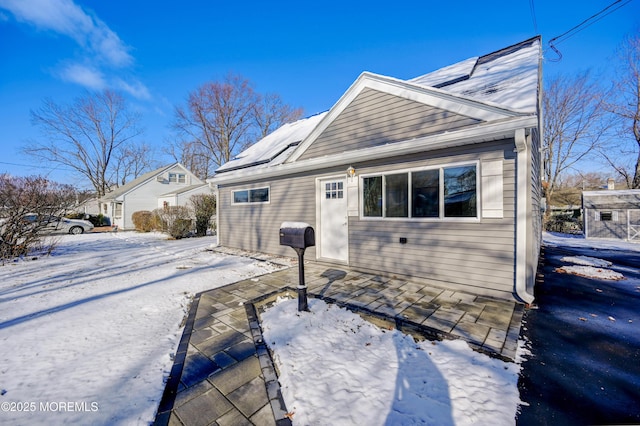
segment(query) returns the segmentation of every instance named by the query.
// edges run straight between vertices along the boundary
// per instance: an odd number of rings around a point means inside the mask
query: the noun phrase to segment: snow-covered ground
[[[165,235],[123,232],[59,237],[59,244],[52,256],[0,265],[0,425],[75,424],[109,425],[124,424],[148,424],[152,422],[164,389],[163,381],[168,375],[191,298],[195,293],[275,270],[273,264],[219,254],[206,249],[217,242],[215,237],[169,240]]]
[[[283,299],[261,314],[265,340],[273,351],[281,376],[282,393],[294,425],[317,425],[321,424],[344,425],[514,425],[520,400],[517,385],[520,363],[507,363],[473,351],[461,340],[437,342],[426,341],[418,342],[397,330],[381,329],[349,311],[317,299],[309,300],[309,312],[297,313],[297,299]]]

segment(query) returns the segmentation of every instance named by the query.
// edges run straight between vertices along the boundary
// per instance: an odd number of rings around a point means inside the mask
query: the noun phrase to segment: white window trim
[[[474,161],[456,162],[437,165],[413,168],[407,168],[382,172],[361,174],[359,177],[360,190],[359,191],[359,219],[365,221],[379,221],[392,222],[396,221],[405,222],[480,222],[482,213],[481,198],[481,189],[480,160]],[[386,188],[386,179],[382,179],[382,195],[383,193],[382,217],[364,216],[364,196],[363,191],[364,185],[363,181],[365,178],[406,173],[410,175],[413,172],[429,171],[427,170],[439,170],[439,217],[385,217],[386,211],[386,206],[384,202],[384,196]],[[447,168],[459,167],[462,166],[475,166],[476,170],[476,217],[444,217],[444,169]],[[412,213],[412,203],[411,180],[409,175],[408,182],[408,214]]]
[[[249,188],[237,189],[231,190],[231,205],[234,206],[261,205],[270,204],[271,198],[271,193],[270,186],[264,186],[262,187]],[[268,201],[264,201],[254,202],[250,201],[250,196],[249,192],[253,190],[260,190],[263,189],[268,189]],[[235,198],[234,194],[237,192],[241,192],[244,191],[248,191],[248,202],[235,202]]]

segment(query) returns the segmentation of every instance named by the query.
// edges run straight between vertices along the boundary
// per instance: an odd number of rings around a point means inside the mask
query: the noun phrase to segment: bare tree
[[[136,145],[128,145],[120,149],[115,152],[114,165],[112,172],[107,182],[116,186],[121,186],[125,184],[129,181],[135,179],[153,168],[153,156],[151,147],[144,143]]]
[[[603,115],[602,100],[596,87],[589,79],[587,73],[574,78],[563,76],[552,78],[547,82],[543,99],[544,121],[544,147],[543,156],[547,203],[551,201],[554,192],[558,186],[558,182],[562,174],[575,167],[580,161],[584,160],[599,147],[606,132],[601,119]]]
[[[4,260],[28,254],[31,250],[42,246],[43,238],[42,231],[47,225],[50,216],[66,214],[75,204],[77,196],[76,190],[72,186],[55,183],[41,176],[19,177],[14,177],[7,174],[0,174],[0,259]],[[50,252],[52,246],[47,248]]]
[[[198,170],[197,175],[204,178],[211,176],[214,169],[227,162],[244,149],[286,122],[297,120],[303,114],[301,109],[295,109],[284,103],[278,95],[274,94],[261,95],[255,91],[249,81],[240,76],[228,74],[222,82],[207,82],[189,94],[186,107],[176,107],[173,128],[177,132],[179,139],[172,147],[174,157],[193,170]],[[206,174],[204,172],[203,161],[207,162]]]
[[[260,96],[254,107],[254,118],[259,134],[258,140],[263,138],[284,124],[295,121],[301,118],[303,112],[302,108],[295,108],[285,103],[279,95],[271,93]]]
[[[228,75],[223,82],[207,82],[189,94],[186,108],[177,107],[175,111],[176,116],[174,127],[185,141],[197,143],[210,153],[215,167],[219,166],[230,160],[233,155],[241,151],[249,142],[249,130],[252,124],[252,112],[257,99],[256,94],[248,81],[239,76]]]
[[[601,152],[607,161],[626,182],[627,186],[634,189],[640,189],[640,36],[634,35],[626,38],[620,51],[620,66],[619,79],[614,84],[613,89],[605,98],[613,100],[604,104],[607,111],[613,116],[618,128],[616,143]]]
[[[183,165],[200,179],[205,180],[213,175],[213,170],[211,170],[213,164],[213,160],[209,152],[204,146],[197,142],[184,140],[182,141],[176,141],[172,143],[168,143],[163,150],[166,154],[170,155],[175,161],[179,162]]]
[[[30,156],[48,162],[60,164],[75,171],[89,180],[100,198],[111,189],[111,185],[119,183],[111,180],[115,175],[121,183],[126,177],[117,173],[119,154],[121,160],[126,157],[124,153],[128,150],[136,150],[135,139],[143,133],[138,127],[139,115],[131,112],[127,108],[124,98],[116,92],[106,90],[94,93],[86,92],[84,96],[77,98],[70,106],[62,106],[49,99],[45,100],[41,108],[31,112],[32,123],[40,128],[46,140],[41,142],[32,142],[23,148],[23,152]]]

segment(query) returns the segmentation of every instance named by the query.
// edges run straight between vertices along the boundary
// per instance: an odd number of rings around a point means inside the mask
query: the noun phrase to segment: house
[[[631,241],[640,241],[640,189],[630,190],[611,190],[583,191],[582,200],[585,238],[592,238],[615,239]]]
[[[105,195],[101,200],[104,215],[112,217],[112,225],[117,226],[121,229],[135,229],[132,219],[132,214],[137,211],[152,211],[158,208],[179,205],[186,205],[191,195],[203,193],[212,193],[211,189],[207,183],[201,180],[178,162],[147,173]]]
[[[209,181],[217,188],[219,243],[223,246],[290,256],[294,254],[291,248],[279,245],[279,226],[286,221],[306,222],[314,227],[316,246],[306,250],[306,258],[368,272],[404,277],[420,278],[441,287],[510,300],[531,303],[541,237],[540,179],[541,103],[541,39],[536,37],[480,57],[475,57],[407,81],[364,71],[329,111],[290,124],[286,124],[220,167]]]

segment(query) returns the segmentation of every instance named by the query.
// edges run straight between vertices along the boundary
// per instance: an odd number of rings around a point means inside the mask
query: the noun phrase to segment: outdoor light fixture
[[[350,166],[349,167],[347,170],[347,173],[349,177],[353,178],[355,175],[356,171],[354,167]]]

